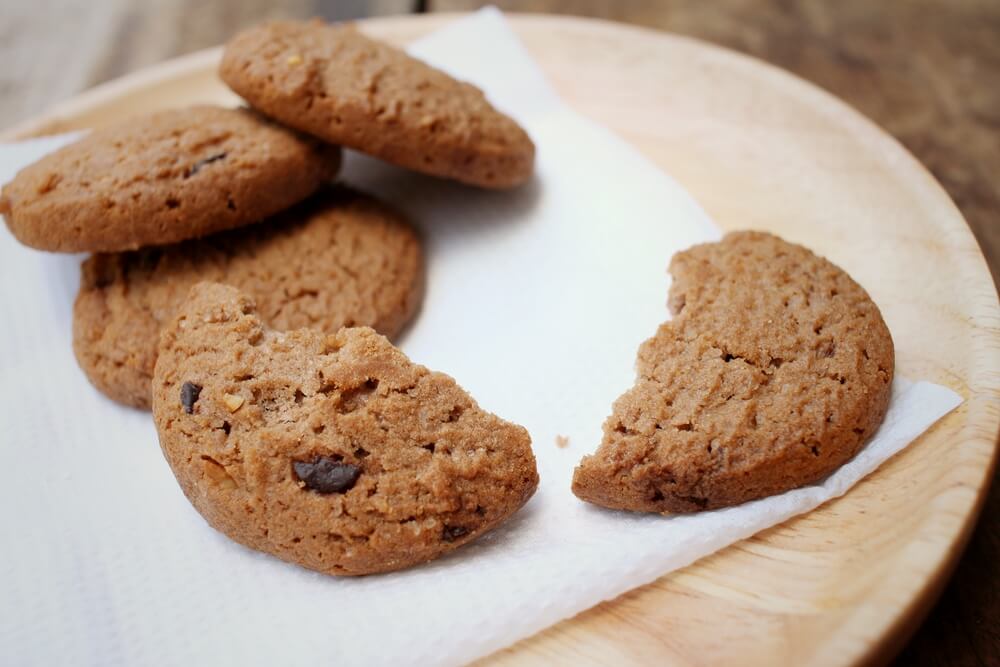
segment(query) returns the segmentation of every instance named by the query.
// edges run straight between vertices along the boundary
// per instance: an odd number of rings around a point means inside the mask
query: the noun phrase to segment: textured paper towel
[[[474,659],[843,493],[961,401],[943,386],[897,380],[886,422],[865,450],[824,484],[723,511],[673,518],[617,514],[577,502],[568,489],[572,468],[600,440],[600,426],[614,398],[632,383],[635,348],[666,317],[667,263],[672,252],[719,233],[685,191],[620,140],[562,106],[496,12],[489,9],[457,22],[414,46],[414,53],[486,89],[491,98],[525,125],[540,148],[536,182],[516,193],[486,193],[415,176],[352,155],[343,170],[347,179],[396,203],[419,221],[428,242],[429,283],[423,310],[401,346],[417,361],[452,374],[488,409],[527,427],[533,436],[542,479],[538,494],[503,528],[439,561],[404,573],[335,580],[244,549],[211,530],[185,501],[158,449],[149,414],[116,406],[89,386],[72,358],[70,319],[80,258],[49,255],[22,248],[6,233],[0,233],[0,350],[0,465],[5,472],[0,498],[4,542],[0,551],[0,663],[13,665],[88,664],[259,664],[298,665],[456,664]],[[0,148],[0,183],[61,141],[51,139]],[[571,438],[567,449],[554,446],[557,434]]]

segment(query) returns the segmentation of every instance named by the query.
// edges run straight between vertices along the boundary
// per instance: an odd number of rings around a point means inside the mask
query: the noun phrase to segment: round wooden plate
[[[747,57],[684,38],[592,20],[513,15],[510,22],[560,94],[576,110],[609,127],[681,182],[723,228],[762,228],[804,244],[841,265],[872,293],[894,334],[900,375],[932,380],[958,391],[967,402],[842,498],[520,642],[485,661],[497,664],[841,664],[885,661],[898,650],[940,592],[971,531],[990,479],[1000,418],[1000,310],[989,271],[968,226],[941,187],[897,142],[837,99],[784,72]],[[181,58],[93,89],[0,137],[7,139],[106,124],[137,112],[198,102],[236,103],[215,75],[218,49]],[[375,19],[361,24],[366,33],[402,45],[450,21],[450,16]],[[614,164],[593,166],[614,178]]]

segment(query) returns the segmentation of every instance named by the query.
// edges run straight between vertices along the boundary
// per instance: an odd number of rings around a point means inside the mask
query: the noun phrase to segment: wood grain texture
[[[494,0],[504,10],[584,15],[652,27],[707,40],[760,58],[795,73],[833,92],[893,134],[932,172],[960,208],[977,237],[996,280],[1000,284],[1000,78],[1000,3],[995,0],[908,0],[904,2],[872,2],[868,0],[711,0],[616,0]],[[983,515],[955,575],[933,612],[899,657],[898,664],[931,667],[1000,665],[1000,484],[994,480]],[[430,9],[449,11],[471,9],[485,4],[477,0],[431,0]]]
[[[585,20],[517,17],[513,25],[564,99],[577,109],[612,129],[681,181],[725,228],[760,227],[805,244],[839,263],[872,292],[896,338],[899,374],[943,383],[962,393],[967,402],[845,497],[556,626],[489,658],[493,664],[833,664],[883,660],[896,651],[939,591],[969,533],[989,475],[1000,417],[1000,309],[988,269],[961,215],[930,175],[883,132],[835,99],[781,72],[737,55],[678,37]],[[218,50],[160,66],[73,99],[15,132],[100,125],[137,110],[201,101],[233,101],[214,75]],[[388,19],[364,24],[372,34],[402,44],[448,21],[442,18]]]

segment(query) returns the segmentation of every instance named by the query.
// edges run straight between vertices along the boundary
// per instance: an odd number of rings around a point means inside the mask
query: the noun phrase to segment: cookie
[[[201,106],[142,115],[96,131],[24,168],[1,192],[0,209],[12,234],[23,244],[42,250],[66,252],[111,252],[172,243],[259,221],[302,200],[335,175],[340,163],[340,151],[278,126],[249,110]]]
[[[227,43],[220,68],[220,77],[252,106],[283,123],[335,144],[346,146],[410,169],[487,188],[508,188],[524,183],[532,174],[535,150],[531,139],[515,121],[493,108],[478,88],[455,79],[393,47],[371,39],[347,25],[328,25],[321,22],[271,21],[249,29]]]
[[[674,317],[638,350],[636,384],[616,401],[596,454],[584,457],[574,474],[573,491],[580,499],[610,508],[648,512],[677,513],[720,508],[779,493],[822,480],[855,455],[880,424],[887,410],[894,369],[894,344],[879,311],[866,292],[841,269],[804,248],[763,232],[730,233],[720,242],[697,246],[673,257],[669,304]]]
[[[204,279],[232,284],[256,298],[259,315],[272,326],[283,330],[307,327],[334,332],[342,326],[367,325],[388,336],[395,336],[415,312],[422,292],[423,266],[421,244],[413,229],[399,215],[373,199],[349,190],[331,188],[310,200],[263,223],[173,245],[125,253],[94,255],[83,264],[80,290],[73,311],[74,350],[80,366],[98,389],[119,402],[147,409],[151,403],[151,383],[161,325],[171,318],[193,285]]]
[[[155,372],[153,411],[162,450],[185,494],[210,525],[242,544],[314,570],[337,575],[357,575],[396,570],[431,560],[476,538],[500,524],[524,504],[534,492],[538,478],[527,431],[482,410],[451,378],[412,363],[383,337],[366,327],[345,328],[331,335],[307,328],[281,334],[264,326],[252,301],[234,288],[213,283],[196,284],[174,321],[163,330]]]

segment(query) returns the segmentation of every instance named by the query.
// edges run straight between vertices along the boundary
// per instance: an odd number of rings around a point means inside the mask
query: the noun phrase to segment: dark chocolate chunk
[[[442,532],[442,539],[446,542],[452,542],[463,537],[469,533],[469,529],[461,526],[448,526],[446,525]]]
[[[219,160],[224,159],[227,155],[226,151],[208,157],[197,162],[192,165],[185,174],[185,178],[195,175],[204,166]]]
[[[361,473],[361,467],[340,462],[330,457],[321,456],[310,462],[304,461],[293,461],[293,468],[297,477],[305,483],[306,488],[323,494],[338,493],[343,493],[353,488]]]
[[[181,388],[180,395],[180,400],[185,412],[190,415],[193,411],[193,408],[199,397],[203,386],[190,382],[184,382]]]

